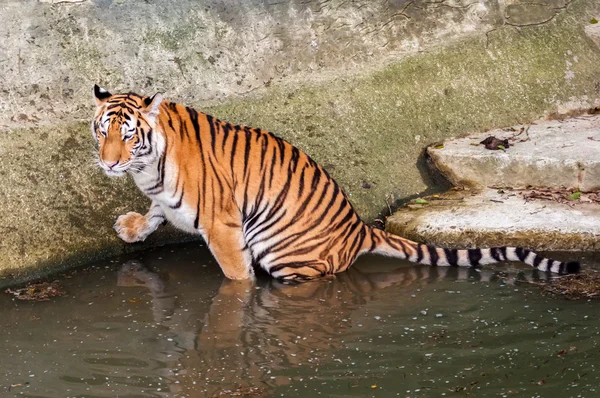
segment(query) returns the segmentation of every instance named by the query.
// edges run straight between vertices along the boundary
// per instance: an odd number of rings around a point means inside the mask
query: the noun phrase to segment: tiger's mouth
[[[131,162],[129,160],[122,163],[120,161],[115,164],[111,163],[110,167],[105,161],[99,158],[97,163],[99,167],[103,170],[106,175],[110,177],[121,177],[125,175],[131,166]]]
[[[108,170],[104,169],[105,174],[110,177],[121,177],[125,175],[126,173],[125,171],[117,170]]]

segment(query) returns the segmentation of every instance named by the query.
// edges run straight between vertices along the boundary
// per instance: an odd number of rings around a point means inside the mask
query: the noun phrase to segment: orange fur
[[[117,221],[116,230],[125,241],[143,240],[166,219],[179,228],[203,236],[226,276],[232,279],[245,279],[251,277],[255,267],[260,267],[275,277],[286,279],[312,279],[346,270],[361,253],[373,252],[433,265],[472,266],[505,260],[521,260],[539,269],[560,272],[572,270],[563,263],[543,258],[528,250],[515,248],[456,250],[442,249],[424,245],[371,228],[361,220],[340,188],[324,169],[298,148],[268,132],[258,129],[229,124],[185,106],[161,100],[162,96],[143,97],[133,93],[114,95],[95,87],[97,109],[92,129],[99,145],[100,164],[109,175],[131,174],[139,188],[154,202],[146,215],[127,215]]]

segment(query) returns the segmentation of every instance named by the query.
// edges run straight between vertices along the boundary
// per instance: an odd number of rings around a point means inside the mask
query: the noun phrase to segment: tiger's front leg
[[[153,202],[148,212],[144,215],[134,212],[129,212],[124,215],[119,216],[113,227],[121,239],[129,243],[143,241],[165,221],[165,215],[159,204],[155,202]]]

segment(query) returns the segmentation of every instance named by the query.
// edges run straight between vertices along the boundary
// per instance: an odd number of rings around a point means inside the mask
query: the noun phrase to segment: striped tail
[[[371,228],[371,239],[365,239],[365,251],[372,253],[405,259],[411,262],[435,266],[450,266],[473,267],[505,261],[517,261],[525,263],[541,271],[559,274],[566,274],[577,273],[580,268],[580,263],[575,261],[567,262],[562,262],[546,258],[530,250],[517,247],[497,247],[482,249],[453,249],[439,248],[411,241],[378,229]]]

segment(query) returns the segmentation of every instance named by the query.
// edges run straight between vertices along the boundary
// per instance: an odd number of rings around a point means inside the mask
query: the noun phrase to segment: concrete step
[[[527,198],[529,191],[486,189],[478,192],[467,190],[453,190],[441,195],[427,198],[428,205],[409,205],[401,209],[387,219],[386,228],[389,232],[414,240],[444,247],[465,248],[469,247],[518,246],[539,250],[575,250],[596,251],[600,250],[600,207],[598,195],[591,196],[594,200],[590,201],[588,195],[584,194],[577,200],[567,200],[562,203],[555,200],[535,199]]]
[[[465,186],[473,188],[482,188],[492,186],[507,186],[518,188],[529,186],[540,186],[556,188],[565,187],[576,187],[585,192],[600,190],[600,115],[586,115],[561,121],[555,120],[538,122],[534,124],[490,131],[455,140],[445,141],[443,147],[428,147],[428,153],[437,169],[455,186]],[[509,140],[509,147],[505,150],[489,150],[479,143],[488,136]]]

